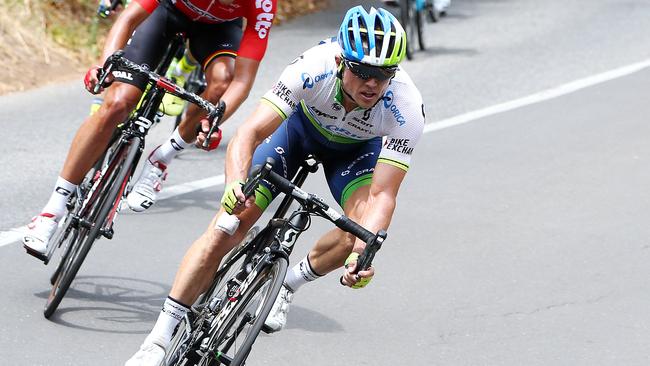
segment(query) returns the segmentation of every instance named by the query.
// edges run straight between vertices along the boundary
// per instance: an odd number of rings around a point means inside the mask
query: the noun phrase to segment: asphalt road
[[[600,83],[591,76],[650,59],[650,1],[611,1],[454,0],[447,19],[427,27],[431,49],[404,65],[422,91],[427,107],[429,128],[417,148],[385,246],[376,259],[377,276],[369,288],[357,292],[340,287],[334,274],[304,288],[295,296],[287,328],[274,336],[260,336],[247,365],[397,365],[647,365],[650,361],[649,273],[650,239],[650,168],[650,108],[646,102],[650,70],[644,69]],[[0,120],[5,132],[0,150],[0,231],[0,275],[2,279],[0,365],[120,365],[134,352],[153,324],[184,251],[207,224],[216,209],[222,188],[218,185],[163,200],[146,213],[120,215],[113,241],[99,240],[52,322],[41,317],[51,270],[25,255],[19,244],[8,242],[9,230],[22,225],[45,204],[74,132],[86,113],[90,98],[78,81],[0,98]],[[270,47],[252,96],[225,132],[229,136],[288,61],[315,42],[334,33],[347,2],[338,1],[332,10],[296,20],[273,30]],[[222,174],[224,149],[211,154],[190,150],[171,166],[167,187]],[[585,77],[594,85],[546,100],[541,92]],[[317,220],[312,230],[303,235],[292,260],[298,260],[328,225]],[[493,108],[481,118],[465,114],[530,95],[535,95],[519,108]],[[148,141],[153,147],[171,130],[170,123],[156,127]],[[319,174],[304,187],[329,198]]]

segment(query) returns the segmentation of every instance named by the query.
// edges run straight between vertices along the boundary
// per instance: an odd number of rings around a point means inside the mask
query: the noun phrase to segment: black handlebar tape
[[[347,217],[343,216],[333,223],[337,224],[335,225],[345,231],[350,233],[367,243],[374,238],[375,235]]]
[[[288,195],[290,195],[296,186],[288,180],[276,173],[272,171],[270,171],[267,179],[273,184],[282,192]]]

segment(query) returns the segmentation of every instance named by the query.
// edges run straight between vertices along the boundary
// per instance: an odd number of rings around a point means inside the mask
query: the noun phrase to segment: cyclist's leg
[[[241,28],[236,21],[217,24],[202,24],[196,23],[188,24],[189,41],[191,52],[204,67],[208,85],[201,97],[215,103],[220,99],[230,83],[234,70],[234,59],[235,51],[239,46],[239,40],[241,36]],[[149,157],[141,175],[128,198],[129,207],[136,211],[142,211],[150,207],[155,203],[158,193],[161,189],[164,172],[175,156],[189,146],[195,141],[201,118],[205,116],[205,112],[192,104],[188,108],[179,126],[165,142],[157,147]]]
[[[174,330],[180,322],[201,293],[207,289],[223,257],[243,239],[248,231],[262,214],[263,210],[255,205],[239,215],[240,223],[238,228],[232,236],[215,226],[219,216],[225,213],[221,208],[212,220],[204,233],[194,241],[186,253],[176,274],[173,286],[168,297],[165,301],[155,324],[138,351],[124,365],[140,365],[144,359],[148,361],[142,364],[158,364],[165,355],[165,351],[171,342]]]
[[[191,54],[202,67],[204,71],[207,85],[201,96],[213,103],[217,103],[229,87],[234,75],[235,58],[238,50],[242,33],[241,20],[236,20],[218,24],[194,24],[189,38],[189,46]],[[189,105],[186,113],[179,126],[180,134],[186,141],[193,141],[196,137],[196,132],[200,124],[200,119],[205,115],[205,111],[194,105]]]
[[[206,81],[207,85],[206,89],[201,96],[205,99],[213,103],[217,103],[225,92],[233,79],[235,59],[228,53],[224,53],[219,57],[215,59],[209,64],[205,70]],[[200,120],[205,116],[206,112],[194,104],[190,104],[179,125],[180,136],[187,141],[194,141],[198,127],[200,126]]]
[[[165,76],[176,84],[182,87],[186,87],[186,82],[192,73],[199,65],[193,58],[187,48],[185,48],[183,53],[173,59],[167,71]],[[188,102],[172,94],[165,94],[159,110],[168,115],[173,116],[180,116]]]
[[[116,126],[125,119],[141,97],[142,91],[137,87],[123,83],[118,83],[107,90],[105,101],[96,113],[89,117],[83,122],[73,140],[61,173],[63,178],[75,184],[79,184],[87,172],[94,164],[104,151]]]

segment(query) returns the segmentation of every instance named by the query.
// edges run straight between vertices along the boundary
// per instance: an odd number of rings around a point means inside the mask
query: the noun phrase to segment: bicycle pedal
[[[92,228],[93,224],[89,221],[85,219],[78,219],[78,225],[83,228],[88,229]]]
[[[38,259],[42,261],[46,266],[49,261],[49,258],[45,255],[44,254],[37,251],[35,251],[28,247],[24,245],[23,246],[24,248],[28,254],[33,256]]]
[[[260,330],[266,334],[272,334],[276,332],[276,331],[269,327],[265,324],[264,324]]]
[[[104,229],[100,230],[101,234],[101,235],[110,240],[112,239],[114,234],[114,230],[111,228],[109,229]]]

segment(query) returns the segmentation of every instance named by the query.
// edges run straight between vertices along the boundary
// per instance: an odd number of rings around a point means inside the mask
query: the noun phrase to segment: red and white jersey
[[[193,21],[207,23],[219,23],[242,18],[246,18],[246,26],[242,38],[238,56],[261,60],[264,55],[267,45],[269,32],[277,9],[277,0],[234,0],[230,5],[224,5],[218,0],[171,0],[175,7]],[[161,0],[136,0],[144,9],[151,13],[159,6]]]

